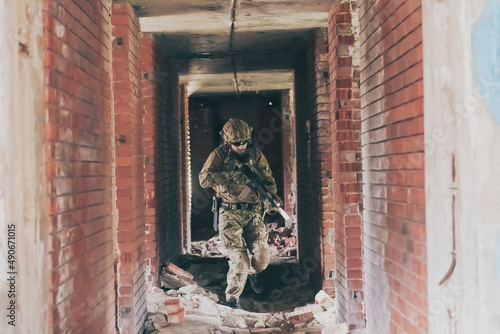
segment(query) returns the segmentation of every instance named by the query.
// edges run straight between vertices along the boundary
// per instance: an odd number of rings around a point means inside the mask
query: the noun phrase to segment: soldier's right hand
[[[239,163],[235,160],[229,160],[224,167],[224,170],[231,173],[231,172],[238,171],[239,167]]]
[[[221,185],[225,183],[230,180],[230,176],[228,172],[221,172],[219,173],[215,173],[214,176],[213,176],[216,183],[216,184]]]

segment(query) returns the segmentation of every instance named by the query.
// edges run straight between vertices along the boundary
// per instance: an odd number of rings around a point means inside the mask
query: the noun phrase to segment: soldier
[[[256,168],[270,191],[276,194],[276,184],[268,163],[262,152],[251,145],[251,138],[252,128],[244,121],[231,118],[224,126],[220,133],[224,140],[223,144],[216,148],[208,157],[199,175],[199,180],[202,187],[213,187],[222,202],[219,211],[219,232],[221,240],[229,255],[229,270],[227,276],[226,300],[232,308],[241,308],[239,298],[245,286],[248,276],[252,289],[257,293],[262,293],[264,288],[262,283],[257,274],[264,270],[269,265],[268,236],[267,229],[262,218],[266,212],[273,214],[275,210],[268,201],[263,199],[254,191],[247,186],[248,180],[244,174],[237,169],[239,165],[248,164]],[[252,256],[250,261],[247,250]]]

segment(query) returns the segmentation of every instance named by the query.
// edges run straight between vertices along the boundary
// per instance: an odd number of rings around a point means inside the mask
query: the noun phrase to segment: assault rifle
[[[249,180],[248,187],[258,193],[272,205],[281,215],[286,221],[290,219],[287,213],[283,210],[282,206],[282,202],[278,196],[274,192],[270,191],[263,181],[255,167],[247,164],[238,164],[238,170],[242,172]]]

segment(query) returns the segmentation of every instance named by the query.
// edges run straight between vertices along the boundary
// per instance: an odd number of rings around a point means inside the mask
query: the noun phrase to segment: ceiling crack
[[[239,85],[237,75],[235,61],[233,56],[231,56],[231,60],[234,74],[235,84],[236,91],[238,97],[240,94]]]
[[[235,28],[236,13],[236,9],[239,3],[239,0],[233,0],[232,2],[231,17],[231,27],[229,43],[229,53],[231,53],[233,49],[233,45]],[[238,97],[240,94],[239,86],[236,68],[235,60],[233,56],[231,56],[231,59],[234,75],[236,92]]]

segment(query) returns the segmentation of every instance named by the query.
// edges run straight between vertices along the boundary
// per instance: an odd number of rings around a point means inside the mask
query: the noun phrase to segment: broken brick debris
[[[221,241],[218,234],[207,241],[204,240],[200,241],[191,241],[191,254],[200,256],[205,257],[224,257],[228,255],[228,254]]]
[[[334,299],[323,291],[318,292],[315,297],[316,304],[308,304],[304,306],[296,307],[290,312],[255,313],[242,310],[235,310],[223,305],[219,304],[217,296],[194,282],[192,275],[172,264],[167,264],[162,271],[162,282],[169,282],[169,292],[155,287],[148,292],[148,321],[155,326],[149,326],[148,333],[155,333],[150,329],[157,330],[166,326],[179,324],[185,321],[186,314],[202,319],[206,318],[211,321],[204,321],[213,328],[217,328],[216,333],[292,333],[347,334],[347,324],[337,324],[337,317]]]
[[[165,267],[165,269],[168,273],[176,275],[178,277],[180,277],[188,279],[193,280],[194,276],[190,273],[182,269],[174,264],[170,262],[168,262]]]
[[[287,227],[278,227],[278,223],[269,223],[268,228],[269,236],[268,241],[270,254],[275,257],[280,258],[296,258],[297,254],[297,238],[294,234],[294,230]],[[217,235],[206,241],[195,241],[191,242],[191,254],[203,257],[226,257],[228,254],[221,242],[219,235]]]
[[[237,334],[250,334],[250,331],[247,329],[234,329],[234,333]]]
[[[181,323],[184,319],[184,310],[181,306],[179,298],[173,298],[169,296],[162,290],[156,287],[155,287],[147,292],[146,296],[148,313],[151,314],[150,318],[153,322],[154,328],[158,329],[159,325],[165,327],[166,324],[176,324]]]
[[[292,324],[286,320],[283,320],[280,326],[283,332],[288,333],[294,328]]]
[[[310,311],[314,314],[325,311],[324,310],[323,307],[319,304],[309,304],[304,306],[295,308],[295,311],[301,311],[306,310]]]
[[[321,334],[347,334],[349,330],[349,327],[347,323],[343,323],[341,324],[337,324],[332,326],[326,327],[321,330]]]
[[[282,333],[283,331],[279,327],[277,328],[262,328],[250,329],[250,333],[252,334],[257,333],[264,333],[269,334],[278,333]]]
[[[270,314],[266,319],[264,323],[265,323],[266,326],[270,328],[275,327],[279,327],[281,323],[281,321],[277,319],[274,315]]]
[[[176,271],[173,266],[166,266],[162,268],[162,273],[160,277],[161,287],[164,288],[177,289],[185,286],[190,285],[195,283],[193,279],[191,274],[187,275],[183,274],[184,271],[179,268],[179,269],[183,271],[178,271],[179,275],[172,272],[172,271]]]
[[[185,312],[184,308],[179,308],[176,312],[170,313],[167,314],[167,319],[168,323],[177,324],[182,323],[184,320]]]
[[[174,313],[176,313],[180,308],[180,300],[177,298],[166,298],[164,302],[164,310],[165,310],[167,314]]]
[[[314,318],[322,325],[326,327],[332,326],[337,324],[338,320],[337,315],[334,308],[329,309],[329,310],[321,312],[314,314]]]
[[[325,311],[335,307],[335,303],[334,301],[325,291],[321,290],[316,294],[315,299],[316,303],[317,303],[322,306],[322,307]]]
[[[302,309],[304,310],[300,310],[288,313],[285,313],[285,317],[289,322],[295,326],[296,325],[300,323],[306,323],[314,319],[314,315],[313,315],[312,311],[311,311],[307,309]]]

